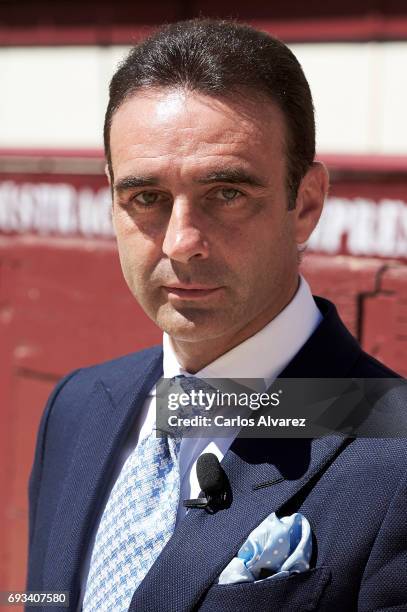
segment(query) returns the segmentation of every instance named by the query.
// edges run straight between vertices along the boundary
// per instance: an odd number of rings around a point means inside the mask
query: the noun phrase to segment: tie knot
[[[183,390],[190,395],[192,391],[199,393],[199,391],[212,393],[216,392],[216,389],[204,380],[193,376],[178,375],[171,378],[170,381],[170,385],[180,385]]]
[[[163,379],[163,385],[158,387],[157,396],[157,421],[156,429],[163,434],[176,437],[174,438],[182,437],[188,433],[193,432],[198,436],[202,417],[207,415],[207,405],[212,406],[216,393],[216,389],[203,380],[193,376],[178,375],[168,379]]]

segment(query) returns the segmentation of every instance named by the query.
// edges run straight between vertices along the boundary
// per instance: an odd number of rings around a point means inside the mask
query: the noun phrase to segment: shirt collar
[[[281,312],[261,330],[208,365],[194,375],[200,378],[251,379],[263,379],[267,389],[289,363],[312,334],[322,319],[322,315],[316,305],[307,282],[300,274],[299,288],[293,298]],[[191,375],[181,367],[177,360],[170,336],[164,332],[163,337],[163,377],[168,378],[182,374],[186,376]]]

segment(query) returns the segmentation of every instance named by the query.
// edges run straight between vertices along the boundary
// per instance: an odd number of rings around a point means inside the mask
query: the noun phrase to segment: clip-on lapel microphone
[[[228,479],[217,457],[212,453],[204,453],[198,458],[196,466],[197,477],[201,490],[206,496],[193,499],[189,499],[182,501],[185,508],[203,508],[212,511],[220,507],[225,506],[230,488]]]

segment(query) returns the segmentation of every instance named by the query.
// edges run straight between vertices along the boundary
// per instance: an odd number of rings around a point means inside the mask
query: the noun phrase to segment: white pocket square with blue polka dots
[[[298,573],[308,570],[312,551],[312,538],[310,525],[307,519],[300,513],[295,513],[290,516],[279,518],[273,512],[253,530],[239,550],[237,555],[222,572],[218,579],[218,584],[228,584],[250,582],[284,576],[294,573]]]

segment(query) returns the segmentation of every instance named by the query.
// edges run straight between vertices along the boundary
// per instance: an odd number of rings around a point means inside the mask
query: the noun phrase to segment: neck
[[[242,328],[234,330],[227,335],[212,338],[196,342],[190,342],[173,338],[171,340],[175,354],[179,363],[183,369],[192,374],[196,373],[261,330],[281,312],[291,301],[296,293],[299,286],[299,278],[296,278],[295,282],[289,289],[278,305],[274,304],[273,308],[268,308],[260,313],[251,321]]]

